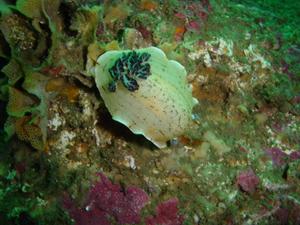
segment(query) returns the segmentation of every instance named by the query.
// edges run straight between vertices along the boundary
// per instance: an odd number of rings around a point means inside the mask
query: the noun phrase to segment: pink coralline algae
[[[299,210],[300,212],[300,207],[297,203],[289,202],[288,201],[287,206],[283,207],[285,208],[281,207],[274,213],[274,218],[275,218],[277,222],[276,224],[286,225],[287,224],[292,224],[299,225],[300,223],[300,217]]]
[[[200,26],[198,22],[194,21],[190,21],[187,25],[187,29],[192,30],[199,30],[200,28]]]
[[[289,220],[288,222],[289,218],[288,219],[289,215],[289,210],[285,208],[278,208],[274,215],[274,216],[276,219],[279,225],[280,224],[288,224]]]
[[[299,160],[300,158],[300,151],[299,150],[297,151],[293,151],[289,156],[289,157],[291,161]]]
[[[297,96],[296,96],[292,99],[292,103],[295,104],[299,104],[300,102],[300,95]]]
[[[207,18],[208,14],[211,10],[211,6],[209,2],[210,1],[203,1],[199,4],[200,3],[193,3],[189,5],[188,5],[187,9],[188,8],[194,17],[198,17],[199,18],[203,21],[205,21]]]
[[[272,160],[274,165],[277,166],[281,166],[286,164],[287,163],[292,162],[296,160],[300,159],[300,151],[294,151],[289,154],[287,154],[279,148],[275,147],[267,149],[266,148],[266,153]]]
[[[152,37],[152,32],[144,26],[143,25],[139,25],[137,28],[137,30],[141,33],[143,38],[148,39]]]
[[[189,31],[197,32],[201,29],[203,22],[207,21],[208,15],[211,11],[211,6],[208,0],[205,0],[200,2],[195,3],[187,4],[185,8],[175,13],[174,15],[177,19],[182,21],[185,22],[185,26],[186,30],[191,30]]]
[[[252,169],[248,169],[248,170],[240,172],[237,177],[236,180],[237,183],[240,188],[244,191],[248,193],[254,193],[259,183],[259,179],[257,175],[256,175]]]
[[[146,205],[149,200],[148,195],[141,189],[134,187],[128,187],[125,191],[117,184],[112,184],[110,180],[104,175],[100,173],[98,176],[100,177],[100,181],[93,185],[89,192],[88,196],[87,201],[83,208],[79,208],[75,206],[71,199],[67,196],[64,200],[64,206],[75,221],[77,225],[107,225],[111,224],[110,220],[113,219],[119,224],[138,224],[141,222],[140,213],[141,209]]]
[[[146,218],[146,224],[149,225],[182,225],[184,220],[184,218],[182,215],[178,214],[178,206],[177,208],[178,203],[178,199],[177,198],[173,198],[159,204],[156,209],[156,216]]]
[[[186,20],[187,17],[182,13],[178,12],[179,13],[175,13],[174,15],[177,19],[178,18],[182,20]]]
[[[274,165],[276,166],[280,166],[284,165],[287,161],[288,157],[288,155],[279,148],[275,147],[271,148],[266,149],[266,153],[272,160]]]
[[[286,61],[282,60],[281,64],[282,68],[281,67],[282,72],[288,76],[289,78],[293,80],[294,79],[297,77],[295,74],[290,71],[290,66]]]

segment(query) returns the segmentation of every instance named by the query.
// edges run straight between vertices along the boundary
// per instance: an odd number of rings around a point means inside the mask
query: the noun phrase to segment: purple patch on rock
[[[259,179],[257,175],[256,175],[252,169],[248,169],[248,170],[240,172],[237,177],[236,180],[237,183],[240,188],[244,191],[248,193],[253,193],[256,189],[259,183]]]
[[[63,205],[65,209],[67,209],[68,212],[71,218],[75,221],[75,225],[110,225],[110,223],[107,215],[104,211],[100,210],[97,208],[92,208],[86,207],[85,209],[76,207],[76,206],[73,201],[69,196],[65,196],[64,198]]]
[[[284,128],[283,125],[278,122],[277,122],[273,124],[272,127],[275,132],[282,132]]]
[[[140,213],[141,209],[145,206],[149,199],[148,195],[141,189],[136,187],[128,187],[125,191],[117,184],[112,184],[110,180],[103,174],[99,172],[98,176],[102,179],[96,183],[92,187],[89,192],[88,196],[87,201],[84,208],[79,208],[75,206],[73,201],[67,196],[64,200],[64,206],[75,221],[77,225],[107,225],[111,224],[108,218],[114,218],[118,224],[138,224],[141,222]]]
[[[270,157],[271,157],[272,160],[274,165],[276,166],[280,166],[284,165],[287,161],[288,157],[288,155],[279,148],[275,147],[271,148],[266,149],[266,154]]]
[[[184,220],[184,218],[182,215],[178,214],[178,206],[177,208],[178,203],[178,199],[177,198],[173,198],[159,204],[156,209],[156,216],[148,217],[146,219],[146,224],[149,225],[182,225]]]
[[[281,69],[284,74],[285,74],[291,79],[295,78],[295,74],[291,72],[290,71],[290,66],[286,61],[282,60],[281,63]]]
[[[188,30],[195,30],[196,31],[200,29],[200,24],[196,21],[191,21],[186,25],[188,26],[186,26]]]
[[[299,104],[300,102],[300,95],[297,96],[296,96],[292,99],[292,103],[297,104]]]
[[[299,150],[297,151],[292,152],[289,156],[290,160],[293,161],[300,159],[300,151]]]
[[[182,13],[178,12],[179,13],[175,13],[174,16],[177,18],[184,20],[186,20],[186,16]]]
[[[274,215],[277,220],[278,224],[288,224],[289,220],[289,210],[284,208],[279,208],[275,213]]]

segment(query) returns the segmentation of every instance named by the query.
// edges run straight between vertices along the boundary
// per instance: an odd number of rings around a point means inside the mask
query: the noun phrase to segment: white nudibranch
[[[165,147],[167,141],[184,133],[191,123],[193,106],[197,104],[197,100],[192,97],[192,92],[186,80],[186,70],[181,64],[173,60],[168,60],[163,51],[155,47],[143,48],[145,49],[117,51],[109,51],[100,56],[97,60],[97,64],[94,70],[94,75],[97,87],[113,119],[125,125],[135,134],[141,134],[160,148]]]

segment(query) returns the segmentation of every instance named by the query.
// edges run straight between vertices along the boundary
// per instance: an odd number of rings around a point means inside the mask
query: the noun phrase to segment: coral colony
[[[137,53],[138,52],[134,51],[127,53],[123,53],[122,57],[119,58],[115,63],[113,67],[109,69],[109,72],[113,80],[109,85],[108,89],[112,92],[116,92],[116,82],[120,80],[124,86],[125,87],[130,91],[132,92],[138,90],[139,86],[136,80],[136,78],[144,79],[148,79],[146,78],[151,75],[150,68],[150,64],[146,62],[148,61],[151,55],[150,54],[145,52],[141,53]]]

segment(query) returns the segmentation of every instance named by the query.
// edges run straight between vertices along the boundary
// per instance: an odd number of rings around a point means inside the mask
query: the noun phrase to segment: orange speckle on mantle
[[[50,79],[47,83],[45,88],[46,92],[59,92],[65,84],[65,82],[63,78],[53,78],[55,79]]]
[[[194,140],[189,138],[185,136],[181,136],[177,139],[184,145],[187,145],[193,147],[199,146],[201,143],[201,141],[199,140]]]
[[[118,20],[121,21],[126,19],[129,14],[130,10],[128,6],[124,3],[113,7],[113,6],[108,9],[105,15],[104,19],[104,23],[107,24],[113,23]]]
[[[79,94],[79,88],[78,88],[75,86],[71,85],[67,85],[67,87],[66,87],[62,90],[61,94],[67,97],[70,102],[75,102],[75,101],[77,98]]]
[[[49,92],[56,92],[61,95],[65,96],[70,102],[74,102],[78,96],[79,94],[79,88],[71,84],[69,84],[62,78],[57,78],[49,80],[46,86],[46,91]]]
[[[176,40],[181,39],[186,30],[184,26],[178,26],[177,28],[176,26],[175,33],[175,38]]]
[[[77,152],[81,154],[84,153],[86,153],[88,151],[89,147],[90,146],[86,143],[79,143],[77,147],[76,148]]]
[[[43,68],[42,71],[42,73],[45,73],[55,77],[59,75],[61,73],[62,73],[65,68],[63,65],[60,65],[56,67],[51,67],[51,66]]]
[[[149,0],[142,0],[140,6],[141,9],[146,10],[152,11],[156,9],[158,5],[157,4],[156,2]]]

